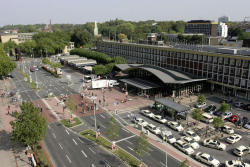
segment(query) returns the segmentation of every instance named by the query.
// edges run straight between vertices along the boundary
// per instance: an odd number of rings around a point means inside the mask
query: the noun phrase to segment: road
[[[48,126],[48,130],[44,139],[45,144],[53,161],[54,161],[55,167],[80,167],[84,166],[95,167],[125,167],[122,161],[117,158],[99,147],[99,146],[88,140],[84,138],[81,138],[77,135],[66,129],[59,123],[53,123]]]

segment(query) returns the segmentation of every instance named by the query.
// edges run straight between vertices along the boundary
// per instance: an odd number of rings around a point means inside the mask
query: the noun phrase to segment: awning
[[[160,87],[160,86],[154,83],[144,80],[137,78],[132,78],[128,79],[120,79],[120,81],[128,84],[141,89],[144,90],[156,88]]]
[[[159,103],[167,107],[168,108],[170,108],[178,112],[184,112],[188,110],[189,110],[189,108],[185,106],[174,102],[169,100],[166,98],[159,98],[161,99],[156,99],[155,102]]]

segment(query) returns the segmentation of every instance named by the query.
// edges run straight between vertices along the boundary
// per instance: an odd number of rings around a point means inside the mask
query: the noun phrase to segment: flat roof
[[[144,90],[150,89],[157,88],[160,86],[156,84],[142,79],[136,78],[131,78],[129,79],[120,79],[120,81],[136,87]]]
[[[97,64],[96,60],[90,59],[86,60],[84,60],[77,62],[73,62],[69,64],[71,64],[75,66],[82,66],[95,65]]]
[[[156,99],[155,102],[159,103],[178,112],[182,112],[188,110],[188,107],[185,106],[174,102],[169,100],[166,98],[159,98],[161,99]]]

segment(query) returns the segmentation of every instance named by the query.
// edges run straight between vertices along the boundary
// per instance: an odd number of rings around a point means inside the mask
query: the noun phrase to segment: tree
[[[17,44],[16,43],[12,41],[9,41],[3,44],[5,52],[8,53],[9,53],[10,56],[11,54],[13,49],[17,48]]]
[[[131,37],[134,31],[134,25],[128,22],[129,23],[123,23],[117,26],[117,33],[120,34],[120,33],[125,34],[129,39]]]
[[[10,57],[6,56],[5,52],[1,43],[0,48],[0,77],[5,76],[9,74],[15,69],[16,65],[16,63],[12,61]]]
[[[141,161],[142,161],[142,159],[145,154],[149,154],[149,141],[148,143],[147,138],[143,132],[141,132],[140,137],[137,139],[135,149],[136,154],[139,156]]]
[[[92,43],[93,38],[91,34],[85,29],[78,28],[74,30],[74,32],[71,37],[71,41],[75,42],[75,46],[78,47],[91,43]]]
[[[199,103],[197,104],[201,104],[205,102],[206,102],[206,97],[203,95],[199,95],[198,98],[197,102]]]
[[[118,35],[118,40],[121,41],[125,40],[126,42],[128,40],[127,35],[120,33]]]
[[[230,107],[231,106],[223,101],[221,104],[221,105],[220,109],[222,113],[225,113]]]
[[[103,65],[95,65],[92,70],[93,70],[93,73],[97,75],[103,75],[107,73],[107,70],[105,66]]]
[[[30,54],[30,55],[34,53],[34,51],[33,51],[36,47],[37,46],[36,41],[32,40],[28,40],[24,42],[20,44],[19,44],[21,51],[21,52],[25,53]]]
[[[186,158],[185,161],[182,162],[180,166],[181,167],[189,167],[189,162]]]
[[[32,103],[30,102],[23,102],[21,106],[22,112],[18,114],[16,114],[16,120],[10,122],[11,126],[13,130],[11,134],[11,141],[15,143],[19,142],[26,145],[31,145],[35,144],[39,141],[42,140],[45,135],[47,128],[47,123],[44,117],[43,118],[41,114],[39,108],[34,107]]]
[[[193,118],[198,121],[202,120],[203,116],[202,114],[203,112],[199,109],[194,109],[194,111],[192,113],[192,118]]]
[[[113,59],[116,65],[117,64],[126,64],[127,62],[125,58],[124,60],[124,58],[120,56],[117,56],[113,58]]]
[[[216,129],[220,128],[224,126],[224,122],[221,117],[215,117],[213,120],[213,124]]]
[[[112,140],[117,140],[119,136],[119,132],[120,128],[117,122],[114,117],[111,117],[109,122],[107,131],[106,132],[107,137],[108,137]]]

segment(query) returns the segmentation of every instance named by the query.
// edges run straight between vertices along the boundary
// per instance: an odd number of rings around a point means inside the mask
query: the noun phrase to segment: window
[[[212,63],[212,57],[210,56],[208,56],[208,62],[211,63]]]
[[[229,67],[224,67],[224,75],[229,75]]]
[[[237,67],[241,67],[241,60],[236,60],[236,65]]]
[[[223,58],[221,57],[219,57],[219,64],[223,64]]]
[[[216,64],[218,63],[218,58],[217,57],[213,57],[213,63]]]
[[[244,60],[243,63],[243,68],[248,68],[249,62],[250,61]]]
[[[229,65],[229,59],[228,58],[224,58],[224,63],[225,65]]]
[[[235,66],[235,59],[230,59],[230,66]]]

